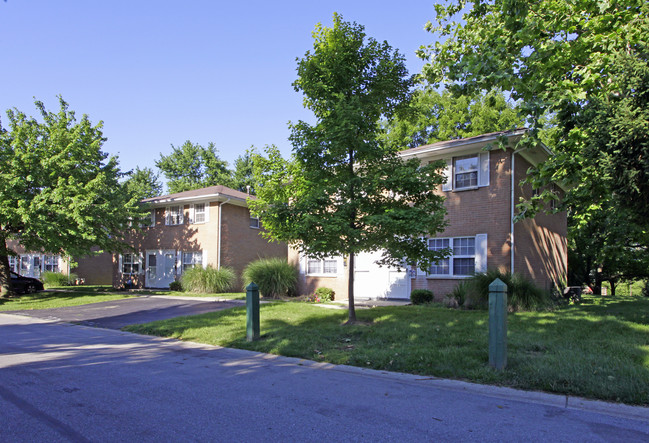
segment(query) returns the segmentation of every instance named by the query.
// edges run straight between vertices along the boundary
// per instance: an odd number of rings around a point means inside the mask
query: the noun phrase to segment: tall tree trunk
[[[602,295],[602,273],[597,270],[595,271],[595,275],[594,294]]]
[[[15,295],[11,282],[10,270],[8,256],[8,249],[6,243],[6,239],[4,236],[0,236],[0,297],[4,298]]]
[[[611,296],[615,296],[616,294],[616,284],[617,280],[615,279],[609,279],[609,283],[611,288]]]
[[[348,271],[348,298],[349,316],[347,324],[352,324],[356,322],[355,306],[354,299],[354,267],[355,255],[353,252],[349,254]]]

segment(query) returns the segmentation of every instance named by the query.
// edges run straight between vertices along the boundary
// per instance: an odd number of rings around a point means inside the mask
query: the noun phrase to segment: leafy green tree
[[[448,91],[438,92],[432,88],[416,90],[410,105],[410,112],[386,125],[385,141],[398,149],[411,148],[440,141],[476,136],[487,133],[513,129],[523,126],[524,122],[513,105],[507,102],[503,94],[495,91],[473,97],[463,96],[455,97]]]
[[[251,202],[251,207],[262,219],[271,238],[287,242],[309,256],[320,257],[335,255],[347,255],[349,310],[349,323],[355,322],[353,274],[355,255],[363,251],[385,250],[380,264],[404,266],[404,257],[410,265],[418,262],[423,269],[445,254],[429,250],[419,238],[439,232],[445,226],[443,198],[434,192],[443,179],[439,172],[442,165],[437,163],[423,165],[416,159],[405,161],[398,157],[396,150],[379,142],[379,122],[381,118],[389,119],[407,104],[413,80],[408,76],[403,57],[388,45],[366,37],[363,26],[343,21],[340,15],[334,14],[333,27],[316,26],[314,33],[314,47],[298,63],[298,78],[293,84],[296,91],[304,93],[304,105],[313,112],[317,121],[314,126],[302,121],[292,125],[293,160],[283,160],[276,148],[267,147],[268,158],[256,157],[254,166],[259,185],[257,189],[258,200]]]
[[[255,193],[255,186],[254,179],[253,164],[256,153],[255,147],[246,150],[246,152],[238,157],[237,158],[234,163],[234,169],[232,172],[232,188],[244,192],[249,192],[254,195]]]
[[[552,0],[531,2],[520,0],[465,1],[453,0],[445,6],[436,4],[437,17],[435,25],[428,23],[428,29],[437,33],[438,42],[421,50],[420,55],[430,61],[424,68],[424,75],[434,85],[444,84],[456,95],[471,95],[477,91],[498,88],[508,93],[517,101],[531,131],[524,143],[532,143],[543,136],[549,120],[556,125],[547,141],[557,154],[534,170],[529,179],[536,188],[554,181],[562,181],[572,186],[564,201],[577,219],[586,219],[610,203],[613,210],[628,209],[628,215],[639,224],[647,226],[649,206],[649,139],[647,127],[647,70],[649,50],[649,2],[638,0],[559,2]],[[548,187],[538,198],[521,206],[525,214],[532,215],[540,208],[540,201],[556,198]],[[462,21],[454,20],[462,12]]]
[[[195,144],[188,140],[180,148],[172,146],[172,153],[166,156],[161,154],[160,159],[156,161],[156,165],[162,172],[167,180],[168,193],[175,193],[217,185],[231,186],[232,182],[231,175],[227,163],[219,158],[217,149],[213,143],[209,143],[207,147]]]
[[[47,111],[41,101],[34,102],[42,117],[42,123],[17,110],[7,110],[8,124],[7,129],[0,127],[0,283],[4,295],[12,294],[8,256],[15,253],[8,248],[8,240],[18,240],[26,249],[73,256],[87,255],[94,246],[111,252],[126,248],[119,239],[132,220],[143,216],[137,197],[125,192],[119,181],[123,174],[119,170],[117,158],[109,156],[100,150],[104,140],[101,122],[93,126],[86,114],[78,121],[66,102],[59,96],[60,110],[56,113]]]
[[[128,193],[138,196],[142,199],[160,196],[163,188],[161,183],[159,180],[159,174],[154,173],[153,169],[145,167],[141,169],[137,166],[136,169],[131,172],[124,185]]]
[[[596,293],[601,293],[601,283],[606,280],[610,283],[612,295],[615,295],[616,283],[623,281],[633,281],[649,278],[649,242],[649,233],[634,223],[629,222],[628,211],[623,209],[613,210],[609,207],[605,207],[600,210],[591,212],[590,218],[577,220],[570,220],[569,226],[569,285],[581,285],[586,284],[592,287]]]

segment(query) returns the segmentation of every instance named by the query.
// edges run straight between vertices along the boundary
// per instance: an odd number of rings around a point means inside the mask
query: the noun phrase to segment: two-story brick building
[[[146,227],[140,233],[127,235],[126,242],[135,248],[135,252],[115,255],[113,261],[113,286],[122,286],[130,281],[134,287],[167,288],[171,282],[179,279],[185,269],[195,266],[231,267],[239,278],[245,266],[256,259],[266,257],[287,257],[287,245],[269,242],[261,236],[262,228],[257,218],[251,216],[247,206],[247,198],[254,198],[247,194],[224,186],[213,186],[142,200],[152,208]]]
[[[521,186],[529,167],[546,159],[551,153],[545,146],[539,145],[522,149],[513,148],[525,133],[523,129],[435,143],[403,151],[399,154],[406,159],[415,157],[426,163],[439,160],[446,161],[445,175],[448,181],[437,190],[446,198],[448,228],[434,238],[425,239],[431,249],[451,248],[453,254],[430,268],[427,272],[415,269],[380,267],[374,263],[382,252],[358,254],[354,273],[354,289],[356,298],[408,298],[411,290],[416,288],[431,289],[438,299],[449,293],[459,282],[475,273],[494,268],[524,274],[542,288],[549,289],[566,281],[567,263],[567,218],[565,213],[548,214],[542,213],[533,218],[514,223],[513,219],[517,212],[515,205],[523,198],[529,198],[534,191],[529,185]],[[333,288],[338,299],[346,299],[348,280],[347,263],[344,257],[332,257],[326,260],[312,260],[291,249],[288,257],[300,270],[300,293],[309,293],[321,286]],[[500,137],[507,137],[509,149],[502,149],[495,147]]]

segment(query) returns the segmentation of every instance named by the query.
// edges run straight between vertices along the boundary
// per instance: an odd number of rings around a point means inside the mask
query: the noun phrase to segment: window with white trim
[[[183,271],[197,266],[202,267],[203,259],[203,254],[200,250],[195,252],[193,251],[191,252],[183,252],[182,263],[182,267]]]
[[[193,218],[193,223],[205,223],[206,221],[206,204],[204,203],[193,204],[193,209],[194,213]]]
[[[478,186],[479,156],[477,155],[458,157],[454,159],[454,190],[477,187]]]
[[[131,253],[127,253],[122,255],[122,274],[127,275],[138,274],[140,270],[140,255]]]
[[[183,206],[169,206],[166,209],[165,225],[179,225],[183,223]]]
[[[149,220],[149,227],[155,227],[155,209],[153,209],[150,211]]]
[[[44,271],[49,272],[56,272],[56,273],[60,272],[59,266],[59,262],[60,256],[58,255],[45,255],[44,258],[44,263],[43,267]]]
[[[449,258],[442,259],[430,267],[428,274],[432,276],[469,276],[474,274],[476,270],[476,241],[475,237],[459,237],[455,238],[428,239],[428,246],[429,250],[440,250],[451,247],[452,254]]]
[[[450,267],[450,258],[446,258],[438,261],[437,263],[432,265],[429,270],[429,274],[436,275],[448,275]],[[450,247],[450,239],[446,238],[444,239],[428,239],[428,249],[431,250],[439,251]]]
[[[258,217],[255,217],[251,215],[250,218],[250,225],[248,225],[252,228],[259,229],[260,227],[260,222]]]
[[[337,275],[337,260],[334,258],[321,259],[317,259],[307,258],[307,275],[322,275],[326,274]]]
[[[20,257],[10,256],[8,257],[9,261],[9,266],[10,270],[18,274],[19,268]]]

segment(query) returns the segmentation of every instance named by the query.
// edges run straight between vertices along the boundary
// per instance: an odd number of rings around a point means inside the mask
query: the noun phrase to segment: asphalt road
[[[120,329],[127,325],[145,323],[177,317],[201,314],[231,308],[235,306],[241,306],[244,302],[230,301],[212,301],[196,300],[185,298],[178,298],[147,296],[138,296],[140,297],[76,306],[37,310],[5,311],[5,313],[15,314],[49,320],[58,320],[91,326],[114,329]]]
[[[0,313],[0,410],[2,414],[0,442],[44,441],[150,442],[219,441],[273,442],[304,441],[458,441],[649,442],[649,410],[569,399],[564,396],[529,393],[452,381],[339,366],[152,337]]]

